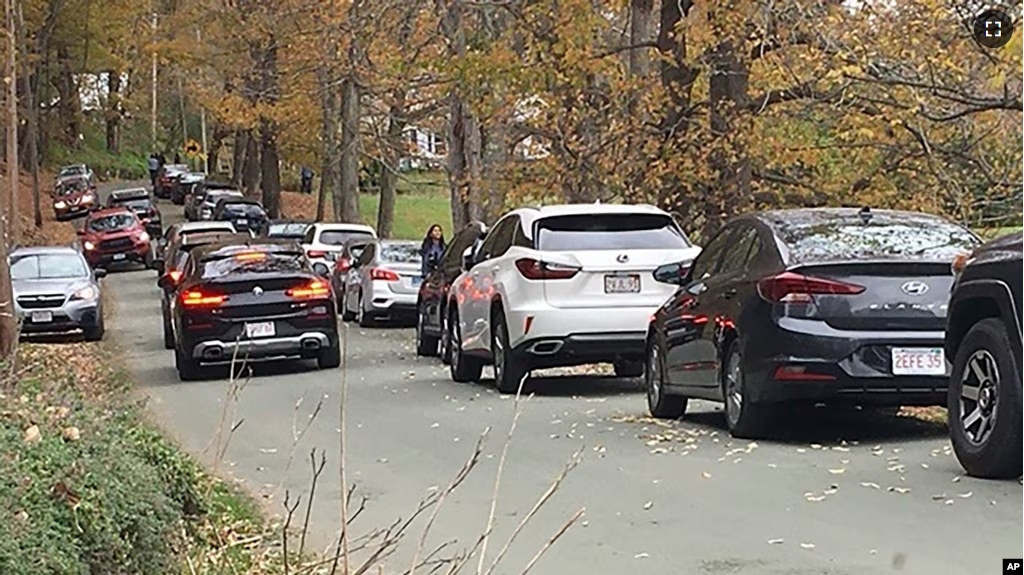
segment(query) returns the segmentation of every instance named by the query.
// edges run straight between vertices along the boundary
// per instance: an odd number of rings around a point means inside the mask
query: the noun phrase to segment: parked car
[[[268,224],[269,218],[261,203],[255,199],[232,197],[221,197],[217,202],[211,219],[215,221],[228,221],[232,222],[237,231],[246,231],[255,236],[263,232]]]
[[[186,194],[183,209],[185,218],[189,221],[197,221],[201,219],[201,214],[202,206],[206,198],[207,191],[212,190],[229,190],[235,192],[237,196],[243,193],[232,184],[206,180],[194,185],[189,193]]]
[[[420,243],[406,240],[377,240],[367,243],[347,274],[344,304],[343,319],[350,321],[354,319],[363,327],[369,327],[385,319],[393,321],[408,317],[414,317],[419,286],[422,280],[421,273],[422,259],[419,252]]]
[[[862,405],[944,405],[950,368],[942,348],[949,290],[953,280],[949,265],[960,252],[976,247],[980,240],[966,228],[929,214],[866,209],[784,209],[750,214],[730,220],[710,241],[682,279],[671,265],[656,271],[656,276],[683,286],[654,315],[648,332],[646,383],[650,413],[662,419],[682,416],[691,397],[724,402],[727,427],[734,437],[756,437],[768,430],[776,407],[802,403],[854,403]]]
[[[317,222],[311,225],[306,231],[302,244],[307,256],[312,263],[324,263],[329,269],[347,240],[353,237],[367,237],[373,239],[377,237],[375,231],[372,227],[360,224],[332,223]]]
[[[189,172],[189,167],[184,164],[166,164],[160,170],[157,176],[156,185],[153,191],[157,198],[169,199],[175,186],[177,185],[178,178],[184,174]]]
[[[575,204],[516,209],[501,218],[488,233],[469,267],[454,281],[449,296],[447,324],[451,334],[451,377],[458,382],[479,381],[483,365],[493,363],[498,391],[513,394],[530,370],[602,362],[612,363],[619,377],[636,377],[643,373],[646,330],[650,316],[675,290],[675,286],[654,280],[653,269],[670,262],[690,262],[701,250],[690,242],[669,214],[651,205],[627,205]]]
[[[85,164],[64,165],[60,168],[55,179],[55,188],[64,181],[71,179],[83,178],[88,182],[91,187],[95,187],[95,175],[92,169]]]
[[[15,301],[15,313],[21,321],[21,334],[62,333],[81,330],[87,341],[100,341],[104,334],[103,309],[99,279],[107,275],[104,269],[93,270],[80,252],[70,247],[24,247],[13,250],[9,257],[11,283]]]
[[[187,172],[180,175],[171,187],[170,194],[170,199],[174,205],[184,205],[186,197],[190,194],[194,193],[195,188],[202,185],[206,178],[206,174],[199,172]]]
[[[171,245],[165,252],[167,260],[164,266],[163,272],[158,279],[158,284],[161,288],[161,307],[163,323],[163,339],[165,349],[174,349],[174,333],[171,325],[170,310],[170,304],[183,277],[185,266],[189,253],[197,247],[218,243],[243,243],[252,237],[247,233],[239,233],[223,231],[213,231],[211,232],[200,232],[179,236],[180,240]]]
[[[96,192],[85,177],[76,176],[62,180],[55,188],[52,197],[55,218],[59,221],[86,214],[96,209],[98,205]]]
[[[471,256],[479,247],[486,235],[487,226],[481,222],[471,222],[456,234],[450,241],[441,257],[437,267],[427,275],[420,287],[417,300],[417,327],[416,331],[417,353],[422,356],[439,356],[446,365],[450,360],[450,339],[444,326],[446,315],[449,289],[453,281],[466,270],[467,256]]]
[[[277,239],[289,239],[301,243],[305,235],[306,231],[311,224],[310,222],[287,220],[273,220],[269,222],[262,237]]]
[[[213,219],[214,211],[219,201],[224,198],[237,199],[244,199],[242,192],[234,189],[207,189],[202,202],[196,209],[198,217],[198,221],[209,221]]]
[[[160,236],[163,230],[161,214],[149,192],[143,188],[114,191],[108,196],[106,202],[106,207],[125,207],[134,212],[142,220],[143,224],[150,236],[156,238]]]
[[[113,264],[133,262],[142,263],[148,267],[152,265],[152,255],[151,239],[142,222],[131,210],[121,207],[98,210],[90,214],[84,224],[82,229],[77,231],[85,258],[92,267],[105,267]]]
[[[180,380],[186,381],[202,378],[202,364],[229,361],[236,354],[242,358],[299,357],[316,359],[321,369],[336,368],[341,362],[338,328],[334,298],[328,283],[313,271],[302,250],[293,242],[265,240],[242,245],[214,244],[194,249],[187,260],[182,279],[171,304],[172,326],[175,344],[175,361]]]
[[[345,242],[343,248],[336,256],[333,269],[328,272],[338,305],[339,312],[343,315],[345,322],[354,319],[355,315],[346,316],[344,310],[344,300],[348,275],[353,263],[358,259],[366,245],[373,242],[374,238],[367,236],[355,236]],[[321,263],[315,265],[322,265],[327,268],[326,264]]]
[[[954,453],[969,475],[985,478],[1016,478],[1022,475],[1022,339],[1021,323],[1022,301],[1022,233],[1018,232],[988,242],[954,263],[955,280],[949,305],[944,349],[952,364],[947,404],[948,422]]]
[[[220,232],[235,233],[234,225],[229,222],[186,222],[168,226],[163,235],[157,242],[154,249],[153,268],[162,274],[165,261],[165,254],[184,238],[194,233]]]

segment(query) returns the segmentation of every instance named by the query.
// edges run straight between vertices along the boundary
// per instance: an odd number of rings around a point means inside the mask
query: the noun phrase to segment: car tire
[[[347,322],[351,322],[356,319],[356,314],[350,311],[349,310],[347,304],[348,298],[348,294],[346,293],[342,296],[341,315],[342,321]]]
[[[620,360],[614,362],[613,365],[615,376],[621,378],[634,378],[642,376],[645,371],[645,361],[634,361]]]
[[[1019,477],[1022,473],[1022,448],[1021,373],[1012,355],[1011,344],[1004,324],[999,319],[989,318],[976,323],[968,332],[961,343],[954,359],[947,400],[948,416],[952,446],[957,458],[969,475],[989,479],[1003,479]],[[977,390],[965,396],[965,391],[968,387]],[[966,426],[965,419],[976,419]],[[969,411],[965,418],[964,411]]]
[[[357,303],[356,320],[359,326],[365,328],[373,327],[375,324],[375,319],[372,313],[365,310],[365,306],[362,293],[360,292],[357,298]]]
[[[83,335],[86,342],[97,342],[102,340],[105,332],[105,326],[102,314],[97,319],[96,325],[83,329]]]
[[[177,345],[175,348],[175,364],[180,381],[196,381],[202,378],[202,369],[199,361],[186,355]]]
[[[439,338],[436,336],[430,335],[424,332],[425,314],[418,304],[417,308],[416,347],[417,355],[425,357],[434,357],[438,356]]]
[[[317,364],[320,369],[331,369],[338,368],[341,364],[340,338],[336,335],[330,339],[329,345],[325,348],[321,349],[317,357]]]
[[[720,376],[723,400],[725,404],[724,414],[729,432],[734,437],[744,439],[757,439],[763,435],[769,424],[769,407],[762,403],[756,403],[749,401],[746,389],[747,384],[742,367],[742,356],[739,347],[739,340],[735,339],[729,344],[725,357]]]
[[[163,306],[162,320],[163,326],[163,340],[164,348],[169,350],[174,349],[175,345],[173,329],[169,315],[169,311],[166,307],[166,302]]]
[[[494,361],[495,384],[498,391],[504,394],[516,394],[520,392],[520,387],[529,372],[528,366],[524,362],[523,358],[516,356],[510,346],[507,325],[503,311],[499,308],[495,312],[491,322],[492,340],[491,349]]]
[[[479,358],[467,356],[461,350],[461,337],[457,311],[451,310],[448,323],[451,330],[451,345],[450,374],[453,381],[461,383],[478,382],[482,373],[483,363]]]
[[[652,336],[647,345],[647,359],[644,371],[644,379],[649,411],[653,417],[661,419],[677,419],[683,416],[688,406],[688,398],[680,395],[670,395],[665,392],[664,378],[665,370],[664,358],[660,345]]]

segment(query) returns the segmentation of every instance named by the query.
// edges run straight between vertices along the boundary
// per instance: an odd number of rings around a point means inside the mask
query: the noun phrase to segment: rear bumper
[[[566,366],[621,360],[641,360],[645,351],[646,331],[633,331],[629,332],[578,333],[557,337],[540,337],[523,340],[512,348],[515,357],[524,361],[534,368]]]
[[[770,337],[755,339],[748,336],[744,356],[749,399],[756,402],[792,402],[811,401],[889,405],[945,405],[951,364],[949,358],[945,358],[945,375],[893,375],[892,347],[942,349],[944,336],[942,331],[912,332],[858,332],[833,329],[819,322],[786,318],[779,321],[777,330]],[[804,374],[778,374],[779,367],[798,367],[805,370]]]
[[[570,336],[579,337],[593,336],[598,339],[605,336],[618,336],[615,334],[641,334],[641,340],[645,335],[652,315],[658,307],[584,308],[570,309],[541,306],[506,311],[510,342],[513,348],[518,348],[525,342],[543,339],[562,339]],[[643,353],[643,340],[640,344],[640,353]]]
[[[209,362],[231,361],[234,356],[243,361],[246,357],[301,356],[311,356],[333,344],[336,339],[324,332],[310,331],[296,335],[263,339],[235,340],[226,341],[220,340],[208,340],[199,342],[193,345],[191,354],[194,359]]]
[[[367,310],[374,313],[391,315],[394,314],[415,314],[417,307],[417,303],[418,293],[413,293],[407,294],[394,292],[383,282],[374,281],[373,284],[372,297],[367,299],[365,303]]]

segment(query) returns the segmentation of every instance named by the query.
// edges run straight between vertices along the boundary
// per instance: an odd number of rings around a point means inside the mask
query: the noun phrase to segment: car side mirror
[[[101,279],[107,276],[108,273],[106,269],[102,268],[95,268],[94,271],[94,277],[97,279]]]
[[[157,286],[162,289],[166,291],[170,290],[174,286],[174,282],[170,276],[166,274],[163,274],[158,277],[157,282]]]
[[[330,277],[330,270],[327,265],[320,262],[316,262],[313,267],[314,272],[322,277]]]
[[[660,266],[654,270],[653,274],[656,281],[663,283],[677,285],[682,285],[685,276],[688,270],[682,263],[671,263]]]
[[[473,267],[474,263],[474,259],[473,248],[471,247],[465,250],[462,255],[462,266],[463,270],[468,271]]]

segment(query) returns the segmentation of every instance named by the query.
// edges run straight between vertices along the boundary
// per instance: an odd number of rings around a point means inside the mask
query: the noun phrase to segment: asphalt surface
[[[785,434],[772,441],[735,441],[726,433],[718,406],[694,401],[685,420],[666,424],[648,419],[639,381],[587,376],[531,378],[504,466],[486,567],[577,450],[583,459],[525,528],[495,573],[517,573],[580,507],[586,512],[535,566],[533,573],[623,574],[635,569],[645,573],[746,574],[980,574],[1001,572],[1001,558],[1022,557],[1022,488],[1018,481],[980,481],[963,476],[942,426],[863,412],[816,412],[788,422]],[[471,455],[478,436],[491,427],[479,464],[443,505],[425,549],[453,539],[459,549],[471,547],[486,526],[497,468],[514,409],[513,398],[497,394],[489,381],[474,385],[453,383],[439,361],[415,356],[412,328],[344,329],[347,352],[343,369],[320,371],[309,361],[258,365],[252,378],[229,385],[223,369],[201,383],[178,382],[171,353],[161,346],[159,295],[153,270],[113,273],[103,282],[113,304],[107,314],[108,335],[119,345],[158,422],[187,449],[222,474],[239,480],[283,518],[285,493],[302,500],[292,524],[301,524],[312,480],[311,449],[325,457],[309,522],[310,542],[320,550],[332,545],[340,526],[341,393],[347,377],[346,476],[356,489],[354,507],[366,500],[351,533],[362,534],[408,516],[429,489],[446,486]],[[422,533],[425,517],[416,523],[384,572],[406,570]],[[180,207],[162,203],[166,223],[180,220]]]

